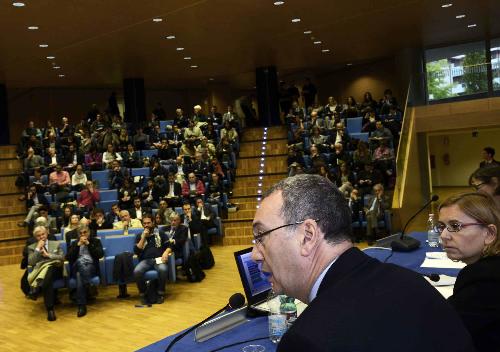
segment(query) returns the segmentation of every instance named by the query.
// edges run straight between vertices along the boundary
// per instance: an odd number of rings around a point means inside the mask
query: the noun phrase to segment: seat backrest
[[[106,256],[116,256],[116,255],[127,251],[133,253],[135,242],[136,235],[130,235],[126,236],[122,235],[111,235],[103,239],[103,245],[106,249]]]
[[[145,178],[149,178],[150,174],[150,169],[146,167],[142,167],[144,168],[131,168],[131,175],[132,177],[137,176],[144,176]]]
[[[105,213],[109,213],[113,204],[117,203],[117,200],[108,200],[104,201],[102,199],[99,203],[98,207],[102,209]]]
[[[91,176],[93,181],[97,181],[98,183],[98,188],[101,190],[105,189],[109,189],[109,170],[104,170],[102,171],[92,171]]]
[[[114,190],[103,190],[99,192],[101,202],[102,201],[113,201],[117,202],[118,198],[118,194],[116,189],[112,189]]]
[[[369,133],[351,133],[349,134],[351,138],[360,140],[366,142],[368,142],[369,138]]]
[[[215,204],[211,204],[212,211],[214,212],[215,216],[215,217],[219,217],[218,208],[219,207]]]
[[[145,150],[141,150],[141,155],[144,159],[144,157],[152,158],[152,157],[157,155],[158,153],[157,149],[143,149]]]
[[[362,128],[362,117],[357,117],[353,118],[348,118],[347,121],[347,130],[351,133],[360,133]]]

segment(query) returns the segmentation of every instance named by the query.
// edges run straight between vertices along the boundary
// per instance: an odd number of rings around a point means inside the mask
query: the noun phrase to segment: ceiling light
[[[301,21],[301,19],[299,18],[294,18],[290,21],[293,23],[297,23]]]
[[[318,45],[322,43],[321,41],[314,41],[313,44]]]
[[[166,38],[166,39],[171,40],[176,38],[175,35],[168,35]]]
[[[48,44],[39,44],[39,47],[42,48],[47,48],[48,46]]]
[[[53,66],[53,69],[59,69],[62,67],[58,66]]]
[[[23,2],[14,2],[11,4],[15,7],[24,7],[25,5],[25,3]]]
[[[350,63],[345,64],[348,66],[352,66],[354,64]]]
[[[275,1],[274,4],[275,6],[279,6],[284,4],[284,1]]]
[[[462,15],[457,15],[456,18],[459,19],[465,18],[467,16],[464,14],[460,14]]]
[[[198,65],[192,65],[189,67],[194,68],[198,68]]]
[[[325,53],[330,52],[330,49],[322,49],[322,52]]]
[[[62,74],[57,75],[61,78],[66,77],[64,76],[66,75]]]
[[[469,23],[468,28],[473,28],[477,26],[477,24],[470,24]]]
[[[443,8],[448,8],[452,6],[454,4],[450,3],[446,3],[440,6]]]
[[[182,47],[177,47],[176,50],[178,51],[182,51],[185,49]]]
[[[56,59],[55,58],[55,56],[47,56],[46,58],[50,60]]]
[[[305,30],[307,31],[302,32],[307,35],[312,33],[312,31],[310,30]]]
[[[184,60],[191,60],[191,57],[190,56],[186,56],[185,58],[184,56]]]
[[[214,78],[209,78],[209,81],[214,81]]]
[[[37,30],[40,28],[37,26],[28,26],[28,29],[31,30]]]
[[[153,22],[158,23],[163,21],[163,19],[161,18],[153,18]]]

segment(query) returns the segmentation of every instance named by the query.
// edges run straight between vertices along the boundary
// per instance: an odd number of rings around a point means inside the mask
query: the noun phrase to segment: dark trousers
[[[78,305],[85,305],[87,302],[87,288],[90,283],[91,278],[96,274],[96,269],[94,263],[87,263],[80,259],[83,258],[78,258],[74,265],[74,270],[76,274],[76,300]]]
[[[47,310],[50,310],[54,309],[56,293],[55,289],[53,287],[53,282],[58,279],[62,278],[62,267],[51,266],[47,271],[41,287],[44,298],[44,303]]]
[[[147,271],[152,270],[156,270],[158,273],[158,294],[163,295],[165,294],[165,287],[168,275],[168,265],[164,263],[160,264],[156,264],[154,257],[148,259],[144,259],[135,267],[134,272],[134,276],[137,286],[139,290],[140,294],[144,294],[146,290],[146,283],[144,279],[144,275]]]

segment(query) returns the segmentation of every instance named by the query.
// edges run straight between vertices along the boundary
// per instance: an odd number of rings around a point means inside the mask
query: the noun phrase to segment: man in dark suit
[[[390,203],[389,199],[385,193],[383,185],[379,183],[373,186],[373,195],[367,195],[368,200],[367,203],[367,207],[365,210],[367,225],[367,240],[369,245],[373,244],[377,236],[378,228],[378,222],[384,219],[385,211],[390,209]]]
[[[180,206],[181,204],[182,192],[182,187],[179,183],[175,181],[175,176],[173,173],[169,173],[168,176],[168,181],[166,185],[166,194],[165,198],[167,198],[170,205],[174,207],[176,206]]]
[[[207,234],[206,236],[207,244],[210,244],[211,242],[210,238],[208,237],[208,230],[212,228],[216,227],[215,222],[215,214],[212,209],[211,205],[205,205],[203,199],[199,198],[196,201],[196,207],[193,212],[200,220],[203,227],[203,232]]]
[[[26,208],[28,209],[28,213],[24,221],[18,223],[18,226],[23,227],[27,226],[31,223],[34,218],[36,211],[42,206],[48,206],[48,201],[45,196],[43,192],[38,192],[35,184],[29,186],[28,191],[26,197]]]
[[[177,258],[183,258],[183,249],[185,244],[188,239],[188,228],[182,224],[181,218],[179,214],[173,213],[170,218],[171,225],[159,232],[165,234],[167,241],[167,247],[171,249],[174,253]]]
[[[108,223],[113,224],[113,223],[121,221],[120,214],[121,209],[117,203],[116,203],[111,206],[111,211],[106,215],[105,220]]]
[[[404,351],[408,352],[435,351],[457,352],[474,351],[471,338],[457,314],[445,300],[421,275],[391,264],[383,264],[365,254],[352,245],[351,215],[346,201],[335,185],[325,178],[318,175],[303,174],[287,178],[275,185],[264,195],[253,221],[254,243],[252,259],[262,265],[262,270],[268,273],[275,292],[297,298],[309,305],[283,336],[277,348],[277,352],[310,351]],[[454,338],[443,339],[443,335]]]
[[[494,159],[495,151],[495,149],[491,147],[485,147],[482,152],[483,161],[481,161],[479,166],[480,168],[500,166],[500,162]]]
[[[181,221],[187,228],[188,226],[191,236],[196,234],[200,234],[201,238],[202,245],[208,245],[209,241],[208,239],[207,230],[203,225],[201,219],[199,215],[196,211],[193,211],[193,209],[189,203],[184,203],[182,209],[183,207],[183,213],[181,216]]]
[[[129,210],[129,211],[131,218],[136,219],[142,220],[142,218],[145,214],[150,213],[151,213],[151,208],[145,207],[142,206],[142,202],[140,196],[136,196],[133,201],[134,207],[130,209]]]

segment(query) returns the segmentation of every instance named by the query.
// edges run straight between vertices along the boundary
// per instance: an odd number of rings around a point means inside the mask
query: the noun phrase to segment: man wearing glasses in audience
[[[457,314],[446,302],[443,297],[418,274],[391,264],[383,264],[365,254],[353,246],[350,211],[344,197],[330,181],[318,175],[299,175],[281,180],[264,195],[253,222],[254,240],[252,259],[262,265],[262,270],[268,273],[274,292],[294,297],[309,305],[280,340],[277,351],[404,351],[408,352],[437,351],[474,351],[471,338]]]

